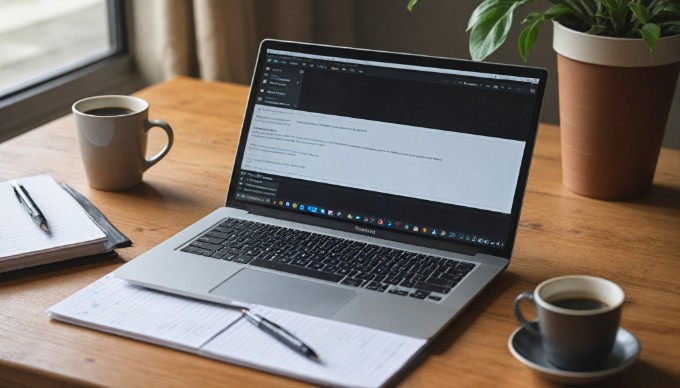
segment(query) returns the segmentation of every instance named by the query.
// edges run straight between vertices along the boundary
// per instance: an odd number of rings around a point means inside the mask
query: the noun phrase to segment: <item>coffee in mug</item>
[[[564,276],[543,281],[533,292],[524,292],[515,299],[513,307],[516,317],[525,330],[540,338],[548,361],[558,368],[571,371],[592,371],[603,365],[613,349],[619,326],[622,306],[625,298],[623,290],[616,284],[608,280],[590,276]],[[537,311],[537,327],[525,319],[520,308],[520,302],[525,299],[532,301]]]
[[[163,158],[173,145],[173,130],[167,122],[160,120],[148,120],[149,104],[138,97],[109,95],[86,98],[77,102],[72,106],[77,128],[77,136],[83,163],[90,186],[96,189],[114,191],[130,189],[140,184],[144,172]],[[152,127],[161,127],[169,137],[166,146],[156,155],[146,160],[147,134]]]

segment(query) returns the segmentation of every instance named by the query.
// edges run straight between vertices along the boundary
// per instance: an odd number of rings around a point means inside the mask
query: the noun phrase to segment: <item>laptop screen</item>
[[[354,231],[392,238],[433,242],[437,246],[469,246],[498,255],[509,250],[513,242],[533,144],[546,75],[542,70],[376,52],[265,41],[259,56],[228,198],[228,205],[275,210],[347,227]]]

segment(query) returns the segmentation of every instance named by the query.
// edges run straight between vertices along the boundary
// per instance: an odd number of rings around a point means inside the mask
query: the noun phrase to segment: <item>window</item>
[[[126,93],[132,90],[130,83],[132,66],[126,43],[125,15],[123,0],[74,0],[64,1],[42,0],[3,0],[0,4],[0,105],[0,115],[3,119],[0,128],[0,141],[4,140],[69,112],[71,104],[77,99],[99,93]]]

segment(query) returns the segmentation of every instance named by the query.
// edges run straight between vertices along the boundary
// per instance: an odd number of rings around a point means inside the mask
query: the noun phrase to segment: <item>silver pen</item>
[[[281,327],[261,316],[257,314],[253,313],[246,309],[241,309],[242,313],[248,321],[265,332],[269,334],[290,348],[310,359],[319,362],[320,360],[317,354],[307,345],[295,336]]]
[[[41,211],[32,199],[30,195],[20,181],[14,179],[11,183],[18,200],[27,210],[29,214],[35,223],[46,232],[49,232],[47,221]]]

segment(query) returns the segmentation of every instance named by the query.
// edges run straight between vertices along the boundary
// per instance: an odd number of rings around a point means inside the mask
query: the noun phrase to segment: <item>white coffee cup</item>
[[[105,95],[83,99],[73,104],[72,110],[76,120],[77,136],[83,163],[89,184],[92,188],[109,191],[117,191],[130,189],[141,184],[144,172],[163,158],[172,146],[174,137],[172,129],[168,123],[162,120],[148,120],[149,104],[144,100],[136,97],[115,95]],[[150,159],[146,159],[147,133],[152,127],[161,127],[167,135],[169,141],[161,151]]]

